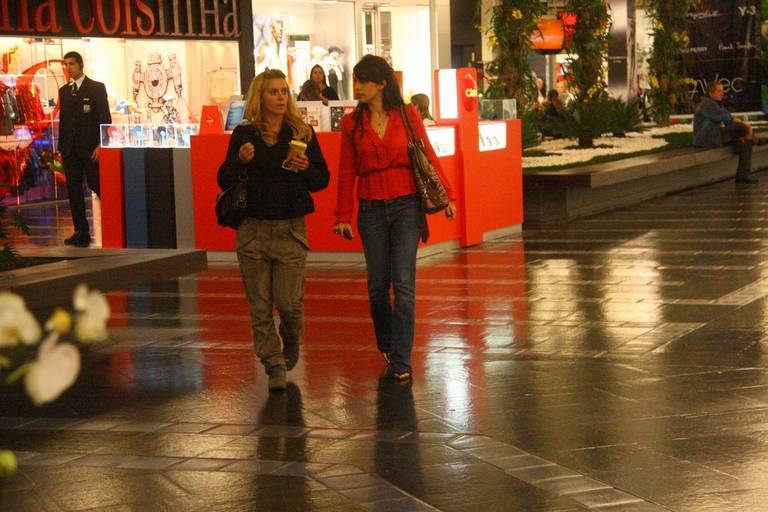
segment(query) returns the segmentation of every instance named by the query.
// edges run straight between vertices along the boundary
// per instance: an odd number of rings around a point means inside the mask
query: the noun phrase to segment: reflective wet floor
[[[221,264],[197,275],[109,293],[111,341],[91,349],[78,384],[55,403],[41,409],[8,392],[0,398],[0,446],[16,450],[22,466],[16,478],[0,483],[0,510],[17,511],[478,511],[755,511],[768,510],[768,260],[765,239],[768,231],[768,180],[744,189],[727,182],[584,220],[528,227],[523,234],[420,261],[413,384],[405,385],[380,378],[385,365],[376,350],[368,316],[364,269],[358,265],[312,265],[307,276],[306,331],[300,360],[284,393],[268,395],[265,377],[251,350],[248,313],[237,267]]]

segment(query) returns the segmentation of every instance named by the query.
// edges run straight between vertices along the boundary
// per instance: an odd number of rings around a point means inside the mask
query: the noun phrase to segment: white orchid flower
[[[73,300],[74,308],[78,313],[75,323],[75,334],[80,341],[85,343],[104,340],[107,336],[106,324],[110,314],[110,307],[104,295],[100,292],[95,290],[90,291],[86,285],[79,285],[75,290]]]
[[[40,339],[42,332],[36,319],[27,309],[23,298],[15,294],[7,292],[0,292],[0,347],[19,345],[20,342],[29,345],[33,345]]]
[[[71,330],[72,322],[70,314],[62,308],[56,308],[46,323],[44,328],[48,331],[55,331],[61,335],[66,334]]]
[[[43,405],[56,399],[75,382],[80,371],[81,363],[80,354],[76,347],[68,343],[57,344],[59,334],[53,331],[41,344],[38,351],[37,359],[31,363],[29,369],[25,375],[25,386],[28,394],[35,405]]]

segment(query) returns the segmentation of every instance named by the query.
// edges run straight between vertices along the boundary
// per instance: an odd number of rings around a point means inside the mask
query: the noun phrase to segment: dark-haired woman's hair
[[[386,84],[382,92],[382,99],[384,109],[400,108],[404,103],[400,90],[399,84],[392,68],[382,57],[371,55],[366,55],[353,67],[353,74],[356,80],[360,82],[374,82],[379,84],[384,83]],[[369,110],[369,105],[359,102],[355,112],[355,130],[362,125],[362,110]]]

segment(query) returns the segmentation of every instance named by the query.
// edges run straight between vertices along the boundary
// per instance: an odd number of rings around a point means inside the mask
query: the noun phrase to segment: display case
[[[199,124],[101,124],[101,147],[110,148],[146,148],[150,147],[161,148],[190,148],[190,136],[198,134]]]
[[[484,99],[480,101],[480,119],[487,120],[500,120],[517,119],[517,105],[515,99]]]

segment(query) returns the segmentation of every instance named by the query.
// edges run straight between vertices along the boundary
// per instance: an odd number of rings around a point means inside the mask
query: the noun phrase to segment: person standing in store
[[[298,97],[299,101],[321,101],[326,105],[331,101],[340,100],[336,90],[328,86],[324,69],[319,65],[315,65],[311,68],[310,75],[310,79],[303,84]]]
[[[412,375],[411,354],[414,338],[416,257],[420,237],[426,228],[425,221],[407,149],[408,137],[401,113],[404,103],[394,71],[383,58],[367,54],[353,68],[353,85],[355,97],[359,102],[355,111],[344,116],[341,121],[342,141],[340,157],[338,191],[333,232],[348,239],[353,239],[352,221],[355,181],[357,181],[358,223],[366,261],[370,307],[378,348],[387,362],[387,374],[398,381],[409,381]],[[404,108],[416,135],[424,144],[430,161],[439,174],[451,201],[444,212],[451,220],[456,214],[455,197],[431,145],[419,113],[411,104]],[[394,288],[394,308],[390,295],[390,288]]]
[[[62,156],[69,198],[69,203],[75,232],[63,242],[67,245],[87,248],[91,242],[89,225],[86,216],[83,182],[87,181],[88,187],[99,196],[99,164],[100,124],[111,124],[111,118],[105,85],[90,79],[83,72],[83,59],[79,53],[72,51],[65,54],[63,58],[66,70],[70,77],[70,81],[59,89],[59,131],[58,150]]]
[[[236,239],[237,255],[251,316],[254,348],[268,375],[269,391],[279,391],[286,389],[286,372],[294,367],[298,359],[300,338],[304,328],[303,309],[305,266],[308,250],[305,216],[315,211],[311,194],[327,187],[330,177],[328,169],[313,129],[302,120],[290,91],[285,75],[277,69],[268,69],[255,77],[249,86],[243,124],[236,127],[230,139],[226,159],[218,171],[217,182],[223,190],[235,184],[243,172],[247,177],[247,216],[237,229]],[[273,317],[275,307],[279,313],[280,325],[278,334]],[[297,146],[306,148],[305,152],[293,148]]]
[[[418,111],[425,126],[434,126],[436,123],[430,112],[430,101],[428,95],[419,93],[420,94],[414,94],[411,98],[411,103]]]

